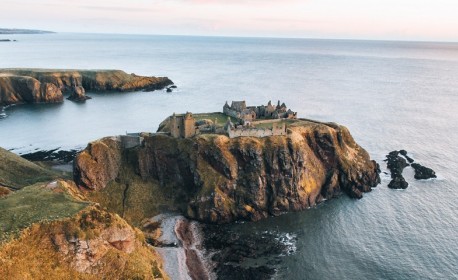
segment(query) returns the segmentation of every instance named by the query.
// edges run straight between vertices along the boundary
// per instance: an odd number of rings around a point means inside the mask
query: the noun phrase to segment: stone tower
[[[195,136],[196,133],[195,120],[190,112],[187,112],[183,120],[183,130],[182,137],[187,138],[194,136]]]
[[[195,136],[196,134],[195,120],[190,112],[188,112],[184,115],[175,115],[175,112],[170,118],[170,133],[172,137],[179,138],[187,138]]]

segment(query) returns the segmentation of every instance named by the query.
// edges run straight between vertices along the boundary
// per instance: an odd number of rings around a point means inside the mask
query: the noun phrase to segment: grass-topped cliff
[[[0,105],[6,105],[22,103],[59,102],[63,101],[63,93],[70,93],[70,99],[77,100],[83,100],[87,99],[84,92],[89,91],[95,92],[102,91],[117,91],[121,92],[142,90],[151,91],[164,88],[174,83],[166,77],[154,77],[140,76],[133,74],[129,74],[120,70],[88,70],[42,69],[24,69],[10,68],[8,69],[0,69]]]
[[[156,135],[145,137],[143,145],[132,149],[123,149],[116,138],[106,138],[92,143],[76,158],[74,174],[77,185],[92,191],[90,196],[103,205],[120,214],[128,220],[135,223],[143,218],[156,214],[163,208],[171,207],[180,209],[188,217],[208,222],[221,223],[242,219],[254,220],[288,211],[298,211],[314,205],[324,199],[328,199],[343,193],[360,198],[363,192],[369,191],[379,183],[378,168],[377,164],[369,158],[368,153],[355,142],[345,127],[331,123],[321,123],[304,120],[298,120],[289,126],[289,133],[285,136],[229,138],[223,135],[205,134],[186,139],[173,138],[166,135]]]
[[[106,211],[86,197],[86,193],[77,188],[73,181],[55,179],[59,175],[0,148],[0,180],[6,187],[0,187],[0,274],[2,279],[99,279],[103,276],[109,279],[168,279],[162,268],[162,260],[152,247],[146,244],[143,233],[129,224],[117,214]]]

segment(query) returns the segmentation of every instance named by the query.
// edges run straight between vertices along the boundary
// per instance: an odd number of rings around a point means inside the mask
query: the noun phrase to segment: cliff
[[[174,83],[166,77],[150,77],[140,76],[133,74],[128,74],[120,70],[64,70],[42,69],[0,69],[0,105],[5,105],[21,103],[58,102],[63,102],[63,97],[62,93],[70,93],[69,99],[80,101],[87,99],[85,92],[115,91],[121,92],[142,90],[151,91],[163,88]]]
[[[131,222],[137,223],[143,218],[152,216],[165,208],[176,208],[191,218],[206,222],[217,223],[225,223],[240,219],[255,220],[289,211],[299,211],[336,196],[343,192],[355,198],[361,198],[363,192],[368,192],[380,182],[378,165],[370,159],[369,154],[354,141],[347,128],[333,123],[319,123],[300,119],[289,127],[288,135],[259,138],[253,137],[228,138],[222,135],[206,134],[187,139],[179,139],[160,134],[145,137],[143,145],[132,149],[123,149],[118,138],[105,138],[91,143],[74,161],[74,179],[79,186],[90,191],[89,197],[111,210],[118,213]]]
[[[160,257],[145,241],[145,237],[141,231],[133,227],[117,215],[106,211],[86,200],[83,194],[79,192],[74,183],[69,181],[55,181],[45,184],[38,184],[29,186],[0,198],[0,210],[2,214],[0,218],[0,274],[3,279],[100,279],[101,277],[109,279],[168,279],[162,268],[162,261]]]
[[[55,85],[51,83],[42,83],[34,78],[26,76],[19,76],[11,74],[0,74],[0,105],[6,105],[22,103],[54,103],[63,101],[63,96],[61,90]]]

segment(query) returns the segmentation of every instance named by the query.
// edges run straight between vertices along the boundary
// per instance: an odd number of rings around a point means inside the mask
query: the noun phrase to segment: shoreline
[[[173,279],[187,280],[208,279],[216,279],[216,276],[211,272],[212,267],[208,260],[204,257],[203,246],[202,231],[197,222],[188,220],[184,216],[172,214],[161,214],[149,219],[147,223],[154,224],[159,224],[156,230],[160,232],[156,241],[158,245],[154,247],[160,254],[164,261],[164,268],[168,275]]]

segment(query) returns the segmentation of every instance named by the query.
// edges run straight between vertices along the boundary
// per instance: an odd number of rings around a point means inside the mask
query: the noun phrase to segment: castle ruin
[[[195,136],[198,132],[195,125],[196,121],[192,114],[193,113],[187,112],[186,114],[182,115],[177,115],[174,113],[170,118],[170,130],[171,136],[175,137],[176,138],[187,138]]]
[[[246,106],[246,101],[233,101],[229,107],[227,101],[223,107],[223,113],[234,118],[239,119],[243,122],[251,122],[260,119],[296,119],[298,114],[290,109],[288,109],[284,102],[280,104],[280,99],[276,107],[272,105],[271,101],[268,102],[267,106],[263,105],[259,106]]]
[[[285,119],[297,119],[297,113],[286,107],[285,103],[278,102],[277,106],[273,106],[270,100],[267,105],[257,106],[246,106],[246,101],[233,101],[229,107],[227,101],[223,107],[223,113],[229,118],[224,126],[218,126],[216,117],[214,123],[212,120],[204,119],[196,120],[192,113],[188,112],[185,114],[178,115],[174,113],[170,118],[170,136],[177,138],[189,138],[199,134],[212,133],[221,134],[225,134],[231,138],[247,136],[258,137],[262,137],[280,135],[287,135],[287,125]],[[231,120],[231,116],[235,121],[235,123]]]

